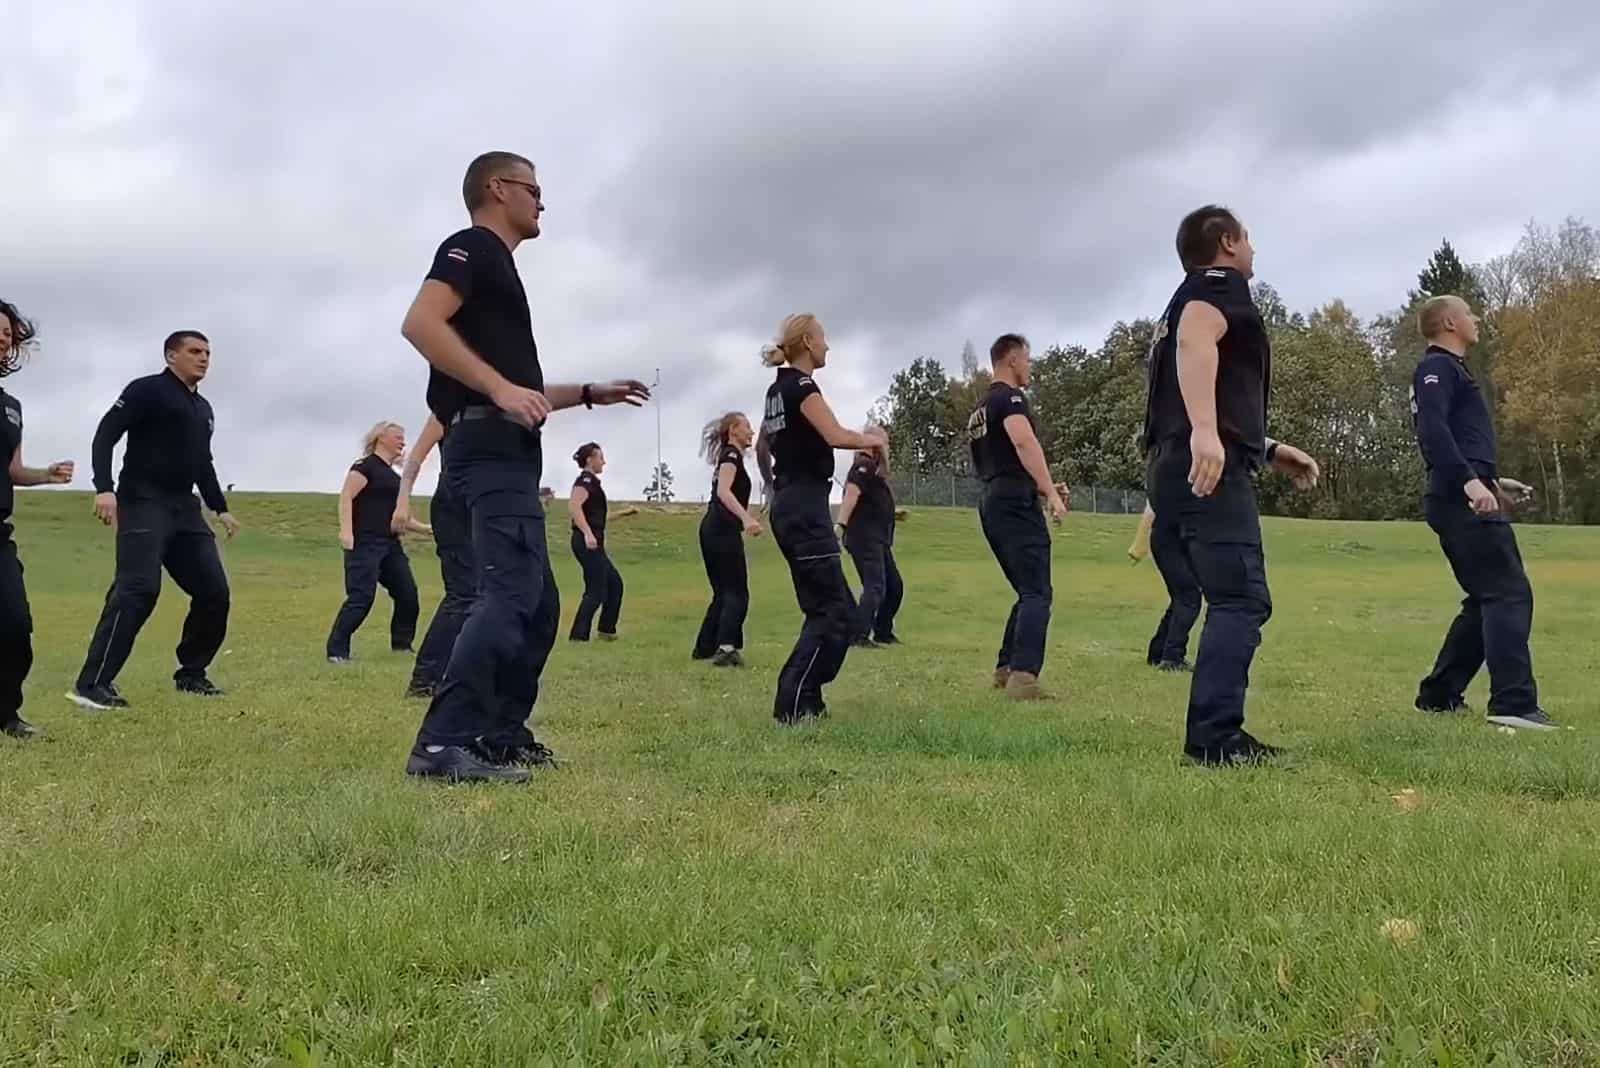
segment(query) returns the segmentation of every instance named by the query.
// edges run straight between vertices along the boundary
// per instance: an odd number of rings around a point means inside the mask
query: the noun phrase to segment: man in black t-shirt
[[[219,485],[211,451],[214,417],[210,404],[197,390],[209,369],[211,354],[208,338],[195,330],[171,334],[164,343],[165,372],[131,381],[97,427],[92,447],[95,516],[116,531],[116,571],[87,655],[69,699],[82,708],[98,711],[127,707],[114,683],[159,595],[163,567],[192,600],[176,653],[180,665],[174,677],[177,691],[211,698],[222,694],[205,673],[224,640],[230,609],[230,589],[213,533],[201,512],[201,501],[214,512],[230,540],[239,529]],[[122,470],[113,490],[111,470],[114,446],[127,435]]]
[[[1031,352],[1027,339],[1017,334],[1005,334],[991,345],[993,383],[969,418],[967,429],[973,469],[984,485],[979,511],[983,533],[1017,598],[1006,622],[994,676],[994,684],[1013,700],[1042,700],[1051,696],[1039,688],[1053,593],[1051,583],[1051,538],[1040,507],[1043,500],[1055,521],[1060,523],[1068,508],[1060,486],[1053,482],[1024,389],[1031,376]]]
[[[635,379],[599,384],[546,386],[534,338],[528,302],[512,254],[521,242],[539,236],[543,201],[533,164],[518,154],[491,151],[470,163],[463,182],[463,196],[473,224],[440,244],[427,277],[405,317],[401,333],[429,361],[428,407],[447,429],[442,451],[451,492],[469,509],[481,585],[409,757],[406,772],[418,776],[519,782],[528,779],[527,766],[551,763],[551,754],[525,726],[538,693],[538,681],[558,632],[559,600],[548,558],[540,483],[542,470],[541,427],[551,412],[581,405],[645,402],[649,389]]]
[[[1151,539],[1181,554],[1209,605],[1192,673],[1184,753],[1194,762],[1209,766],[1257,763],[1279,752],[1242,730],[1249,667],[1272,606],[1266,579],[1253,475],[1264,463],[1290,476],[1301,489],[1316,485],[1318,464],[1303,452],[1265,436],[1272,356],[1267,331],[1249,290],[1254,255],[1246,229],[1227,209],[1209,205],[1188,215],[1177,230],[1177,253],[1187,273],[1159,322],[1149,356],[1147,407],[1143,441],[1148,457],[1146,489],[1155,515]]]
[[[853,638],[856,645],[865,647],[900,644],[894,632],[894,621],[903,599],[903,582],[893,555],[895,508],[893,493],[886,478],[887,450],[869,450],[858,452],[848,474],[839,516],[844,546],[853,559],[861,584],[858,612],[858,628]]]

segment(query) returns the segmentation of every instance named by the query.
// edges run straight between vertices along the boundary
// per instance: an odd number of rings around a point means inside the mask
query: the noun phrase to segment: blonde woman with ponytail
[[[410,653],[419,613],[418,593],[410,564],[392,523],[400,492],[400,477],[393,468],[405,450],[405,429],[398,424],[386,421],[375,424],[362,439],[363,456],[348,471],[338,500],[339,538],[344,558],[346,598],[336,616],[327,641],[326,656],[331,663],[347,663],[351,658],[351,639],[372,609],[377,588],[381,583],[393,602],[390,636],[393,651]],[[431,534],[426,525],[408,519],[407,530]]]
[[[729,412],[705,425],[701,437],[701,453],[714,470],[710,499],[699,529],[700,548],[713,593],[691,654],[694,660],[710,660],[718,667],[743,667],[743,626],[749,606],[748,573],[742,536],[760,536],[763,526],[749,511],[751,482],[743,460],[755,437],[749,419],[741,412]]]
[[[790,315],[780,326],[777,340],[763,350],[763,362],[777,371],[766,395],[763,423],[757,445],[757,459],[764,481],[772,487],[770,521],[775,540],[787,561],[804,621],[798,640],[780,674],[773,712],[779,723],[793,724],[827,715],[822,688],[836,677],[848,652],[857,608],[845,579],[829,506],[836,450],[875,450],[888,444],[882,431],[855,432],[840,425],[813,378],[826,365],[829,347],[823,325],[811,314]]]

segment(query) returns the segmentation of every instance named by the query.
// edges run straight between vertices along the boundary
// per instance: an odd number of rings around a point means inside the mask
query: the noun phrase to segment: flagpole
[[[653,388],[657,419],[657,443],[656,456],[657,460],[655,474],[658,490],[658,498],[660,494],[662,473],[662,433],[660,388],[661,380],[659,366],[655,371],[655,380]]]

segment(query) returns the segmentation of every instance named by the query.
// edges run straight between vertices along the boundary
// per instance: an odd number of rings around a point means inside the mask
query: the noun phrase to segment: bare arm
[[[1226,459],[1218,433],[1216,410],[1216,382],[1218,363],[1218,343],[1227,331],[1226,321],[1219,309],[1204,301],[1193,300],[1186,304],[1180,316],[1177,346],[1177,368],[1180,391],[1192,430],[1190,444],[1192,463],[1188,478],[1195,496],[1208,496],[1220,481]]]
[[[734,464],[724,463],[718,466],[717,477],[717,498],[727,510],[744,524],[752,522],[753,518],[744,506],[740,504],[732,489],[735,476]]]
[[[412,517],[411,497],[422,466],[436,445],[442,440],[444,429],[437,417],[430,413],[403,467],[400,488],[398,492],[396,506],[391,522],[391,530],[397,534],[407,530],[421,532]]]
[[[755,444],[755,452],[758,470],[763,482],[763,487],[770,487],[774,480],[770,445],[763,429],[759,435]]]
[[[590,390],[589,404],[605,406],[623,403],[636,407],[642,406],[650,397],[649,387],[641,381],[628,379],[582,384],[547,384],[544,393],[553,410],[570,409],[584,404],[583,392],[586,386]]]
[[[588,499],[589,493],[587,489],[580,485],[573,488],[569,500],[569,509],[572,523],[585,536],[586,540],[595,540],[595,536],[583,511],[583,506]]]
[[[47,484],[63,484],[71,481],[75,467],[73,461],[59,461],[46,468],[32,468],[24,465],[20,441],[9,464],[9,472],[12,483],[17,486],[35,486]]]
[[[353,542],[353,504],[355,497],[364,490],[368,482],[367,477],[353,470],[348,472],[341,489],[338,506],[339,535],[342,543]]]
[[[1033,480],[1039,493],[1054,505],[1059,499],[1059,493],[1051,477],[1044,452],[1027,417],[1019,413],[1007,416],[1003,425],[1024,468]]]
[[[493,401],[495,405],[529,426],[541,424],[551,408],[542,394],[512,384],[468,346],[449,321],[462,306],[462,297],[449,284],[428,278],[422,285],[406,314],[401,329],[402,334],[433,367]]]
[[[847,527],[860,498],[860,487],[853,482],[847,482],[845,488],[838,519],[838,524],[843,527]]]
[[[869,450],[883,444],[883,435],[875,433],[863,433],[849,430],[841,425],[820,393],[814,393],[805,398],[800,407],[801,412],[829,446],[835,449]]]

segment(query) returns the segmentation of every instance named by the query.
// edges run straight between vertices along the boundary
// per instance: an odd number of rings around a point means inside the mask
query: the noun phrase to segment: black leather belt
[[[487,419],[503,419],[510,422],[516,422],[502,410],[492,405],[468,405],[459,410],[450,421],[450,425],[454,425],[463,421]]]

